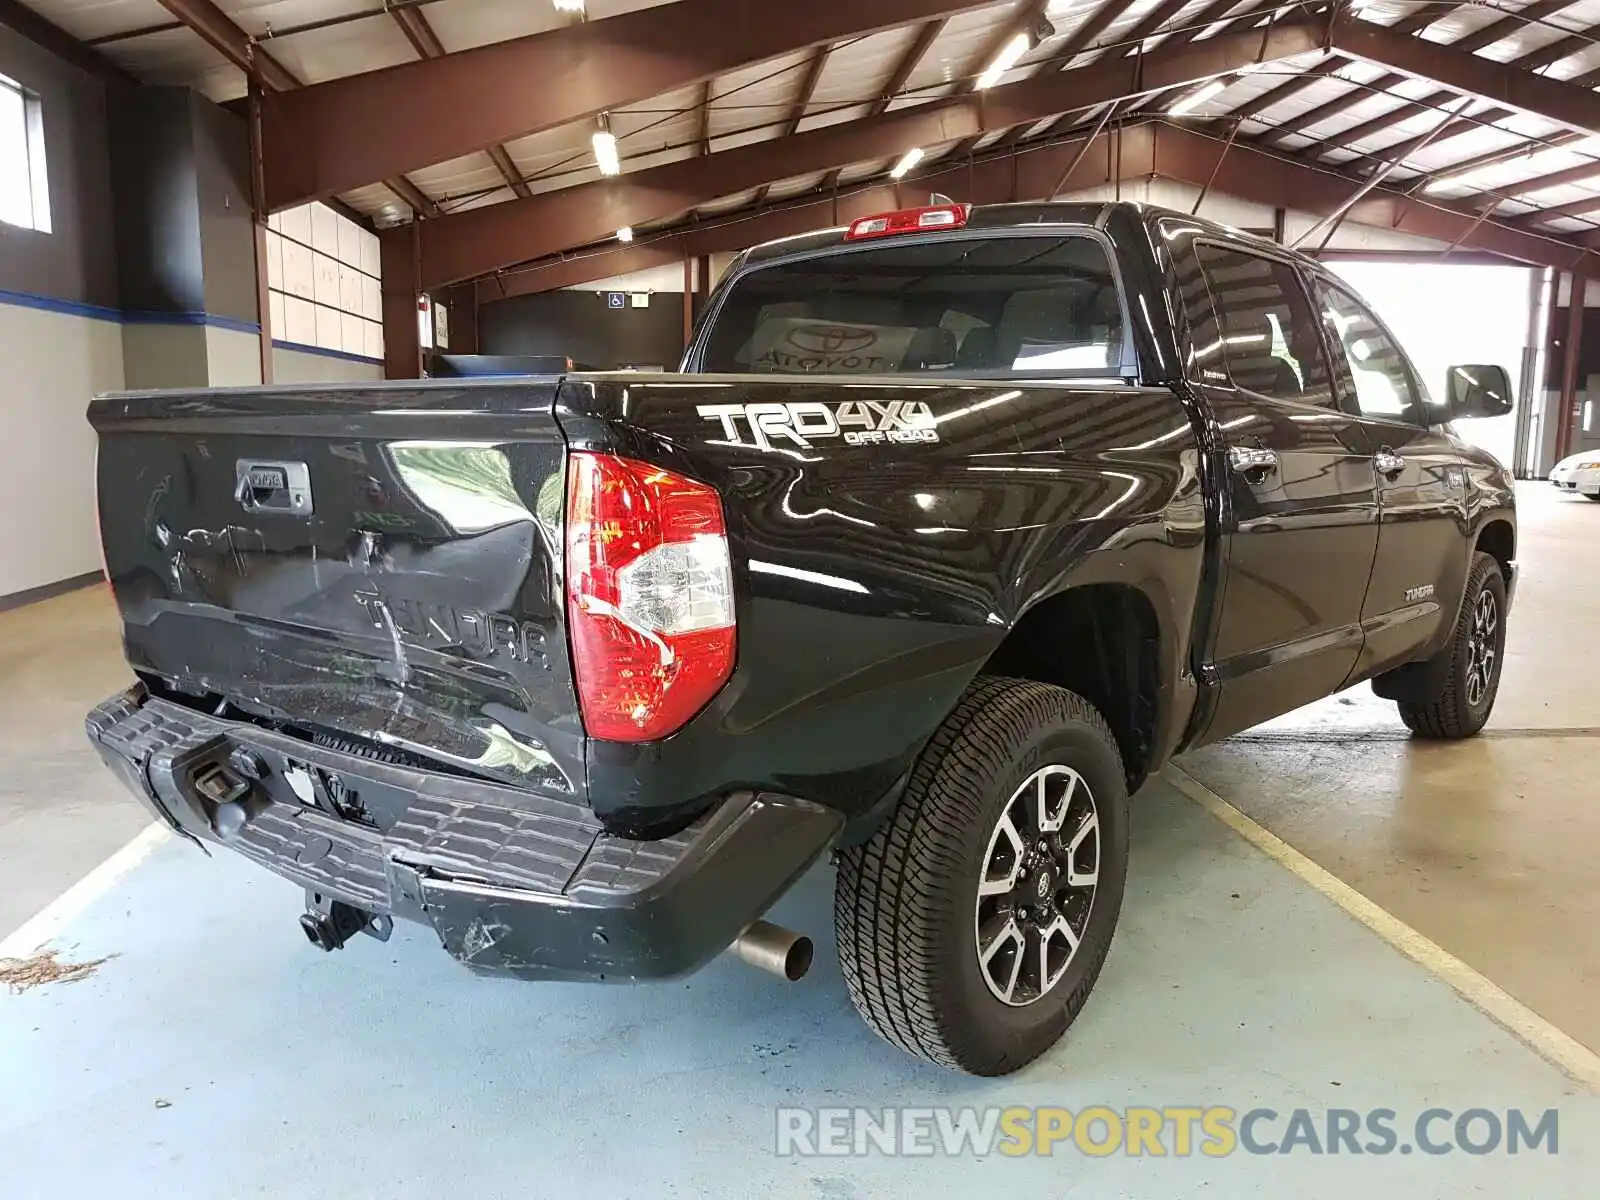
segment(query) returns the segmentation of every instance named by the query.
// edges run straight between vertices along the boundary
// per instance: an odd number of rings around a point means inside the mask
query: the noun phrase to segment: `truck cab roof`
[[[1316,260],[1240,229],[1169,208],[1132,201],[1088,202],[1055,202],[1005,203],[971,206],[963,229],[988,231],[1054,224],[1103,228],[1117,214],[1124,214],[1146,224],[1163,217],[1178,218],[1216,238],[1269,249],[1279,255],[1290,255],[1304,265],[1315,268]],[[733,266],[738,270],[846,245],[849,225],[839,226],[770,241],[746,250]]]

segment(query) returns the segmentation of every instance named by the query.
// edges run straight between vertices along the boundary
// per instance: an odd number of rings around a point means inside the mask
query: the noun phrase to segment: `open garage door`
[[[1410,354],[1425,384],[1436,397],[1443,393],[1447,366],[1457,363],[1479,362],[1503,365],[1514,380],[1529,377],[1523,370],[1525,356],[1533,354],[1533,311],[1537,294],[1536,270],[1520,267],[1373,260],[1330,262],[1330,268],[1350,282],[1372,305]],[[1501,418],[1459,422],[1458,429],[1466,439],[1496,455],[1504,464],[1513,465],[1517,411]],[[1519,390],[1518,406],[1529,402],[1526,390]]]

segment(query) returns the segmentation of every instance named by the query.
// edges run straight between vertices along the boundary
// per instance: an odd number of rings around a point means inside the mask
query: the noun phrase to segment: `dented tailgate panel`
[[[98,480],[107,567],[123,614],[127,655],[135,669],[185,693],[223,698],[259,715],[375,742],[479,774],[557,795],[582,791],[582,735],[567,657],[559,574],[565,449],[552,415],[556,379],[466,383],[121,395],[97,399],[89,415],[100,436]]]

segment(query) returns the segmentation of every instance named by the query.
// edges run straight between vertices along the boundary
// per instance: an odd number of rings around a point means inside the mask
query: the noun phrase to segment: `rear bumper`
[[[252,725],[216,719],[149,696],[137,687],[98,706],[86,719],[88,736],[107,765],[159,820],[193,840],[225,846],[311,891],[373,914],[430,923],[448,952],[475,971],[527,979],[630,981],[674,977],[692,971],[723,950],[788,888],[835,839],[842,823],[838,813],[809,801],[765,793],[736,793],[683,832],[657,841],[633,841],[606,833],[588,808],[515,790],[317,747]],[[257,780],[231,774],[246,793],[219,806],[195,782],[229,763],[248,763]],[[339,816],[333,798],[370,800],[372,810],[399,814],[383,829]],[[315,794],[302,802],[293,784]]]

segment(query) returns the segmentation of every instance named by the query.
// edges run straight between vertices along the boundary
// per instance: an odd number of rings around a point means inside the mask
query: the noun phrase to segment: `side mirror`
[[[1452,366],[1447,371],[1447,402],[1448,414],[1451,419],[1496,417],[1511,413],[1514,403],[1514,396],[1508,375],[1504,368],[1493,365],[1476,364]]]

